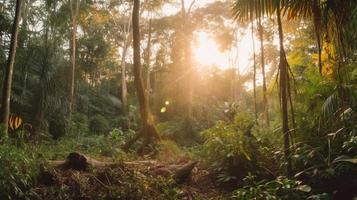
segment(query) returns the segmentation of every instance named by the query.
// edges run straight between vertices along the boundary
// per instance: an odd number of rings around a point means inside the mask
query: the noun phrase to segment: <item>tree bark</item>
[[[268,127],[270,125],[269,118],[269,112],[267,96],[266,76],[265,73],[265,62],[264,47],[263,28],[262,24],[261,23],[261,18],[259,17],[258,19],[259,27],[258,27],[260,39],[260,43],[261,59],[262,74],[263,80],[263,113],[265,122]]]
[[[11,89],[12,84],[13,68],[15,60],[16,52],[17,40],[19,28],[20,15],[21,9],[22,0],[17,0],[16,3],[15,19],[12,27],[12,31],[10,47],[9,55],[6,67],[5,78],[3,84],[2,96],[1,119],[1,123],[4,129],[5,133],[7,133],[8,129],[8,123],[10,111],[10,107]]]
[[[128,107],[127,96],[128,96],[126,80],[126,61],[127,51],[131,43],[132,35],[130,29],[131,31],[131,27],[132,21],[130,17],[129,16],[128,22],[125,28],[124,29],[125,33],[125,37],[124,46],[122,51],[121,70],[121,98],[124,115],[126,115],[128,111]]]
[[[252,25],[251,26],[251,32],[253,48],[253,84],[254,100],[254,106],[255,116],[255,120],[258,120],[257,104],[256,93],[256,56],[255,47],[254,30],[254,23],[252,19],[251,21]]]
[[[69,114],[71,115],[73,107],[74,95],[75,82],[75,78],[76,58],[76,47],[77,27],[77,18],[79,10],[79,0],[71,0],[69,1],[70,5],[72,21],[72,53],[71,58],[72,62],[71,79],[70,93],[69,106]],[[74,9],[73,7],[74,5]]]
[[[187,22],[187,16],[190,12],[195,0],[191,2],[191,3],[187,11],[186,10],[185,5],[185,1],[181,0],[181,4],[182,26],[182,35],[184,43],[183,56],[184,54],[184,61],[183,61],[185,69],[187,70],[186,76],[186,80],[184,84],[184,88],[186,92],[185,105],[185,129],[188,135],[188,136],[192,136],[193,130],[193,113],[192,109],[193,93],[192,81],[193,77],[192,56],[191,47],[190,45],[192,37],[192,31]]]
[[[128,142],[124,147],[126,149],[130,148],[130,147],[135,141],[141,137],[144,137],[143,145],[138,149],[139,153],[142,153],[145,147],[150,143],[151,139],[156,139],[160,140],[160,138],[153,123],[153,121],[150,116],[150,111],[143,81],[142,76],[141,64],[140,45],[140,37],[139,16],[140,0],[134,0],[133,13],[132,12],[133,34],[133,38],[134,70],[135,84],[138,98],[141,117],[143,124],[143,126],[140,136],[133,138],[135,139]]]
[[[320,74],[322,74],[322,49],[321,45],[322,41],[320,28],[321,24],[321,11],[319,7],[319,0],[313,0],[312,10],[314,27],[318,51],[318,65]]]
[[[288,75],[287,64],[286,56],[283,43],[284,39],[281,19],[281,15],[280,4],[277,10],[277,17],[279,33],[280,55],[279,72],[280,72],[279,76],[280,94],[280,100],[282,111],[282,123],[284,142],[284,153],[287,164],[287,173],[288,177],[292,177],[292,167],[290,155],[290,142],[289,138],[288,105],[288,100],[287,102],[288,96]]]
[[[41,129],[43,124],[43,120],[45,116],[44,105],[44,100],[46,97],[45,91],[44,87],[42,83],[46,81],[46,74],[48,70],[50,55],[49,56],[49,51],[45,51],[42,62],[41,63],[41,69],[39,77],[39,85],[37,89],[36,94],[34,98],[35,106],[35,112],[32,124],[32,131],[31,129],[33,139],[36,143],[38,140],[39,132]],[[44,47],[45,49],[49,49],[51,48],[48,41],[49,39],[50,31],[49,24],[45,22],[44,25],[44,37],[43,35]]]
[[[146,89],[148,97],[148,102],[150,99],[150,93],[151,89],[150,78],[150,71],[151,49],[152,31],[152,15],[149,20],[148,35],[147,52],[145,61],[147,66],[146,77]],[[150,106],[150,103],[149,104]]]

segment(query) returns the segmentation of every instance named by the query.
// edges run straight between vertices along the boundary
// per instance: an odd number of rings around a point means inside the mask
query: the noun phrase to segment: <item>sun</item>
[[[215,40],[211,37],[210,37],[208,33],[200,31],[196,33],[197,42],[193,47],[193,54],[195,59],[198,64],[205,66],[213,66],[213,65],[223,69],[227,69],[229,66],[228,59],[226,53],[220,51],[218,45]]]
[[[237,68],[240,73],[247,73],[252,65],[252,58],[253,48],[251,36],[249,30],[246,30],[245,33],[237,38],[238,42],[238,46],[233,46],[229,49],[222,52],[219,47],[219,44],[206,32],[202,31],[196,32],[195,36],[197,42],[193,46],[193,55],[197,63],[202,67],[209,67],[214,66],[224,70],[232,68]]]

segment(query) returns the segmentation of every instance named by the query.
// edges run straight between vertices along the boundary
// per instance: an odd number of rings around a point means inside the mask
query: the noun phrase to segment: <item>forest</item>
[[[357,200],[357,0],[60,0],[0,0],[0,200],[89,200],[93,199],[154,200],[303,200]]]

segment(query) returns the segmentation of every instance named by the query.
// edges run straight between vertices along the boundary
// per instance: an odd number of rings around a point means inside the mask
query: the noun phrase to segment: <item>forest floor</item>
[[[163,161],[148,159],[141,160],[112,162],[109,164],[103,164],[104,162],[100,161],[90,165],[87,170],[80,170],[66,169],[55,167],[50,164],[42,169],[39,178],[37,186],[33,190],[39,199],[159,199],[229,199],[229,193],[219,189],[215,182],[214,176],[199,163],[191,170],[190,177],[179,183],[173,179],[173,171],[178,168],[192,161],[184,159],[173,161]],[[97,160],[104,160],[102,157]]]

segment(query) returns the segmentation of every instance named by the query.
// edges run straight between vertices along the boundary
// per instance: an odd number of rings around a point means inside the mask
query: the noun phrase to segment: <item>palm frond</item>
[[[339,102],[338,93],[339,92],[335,91],[326,99],[322,106],[322,110],[321,112],[322,118],[325,122],[326,121],[332,117],[333,116],[334,116],[337,111],[339,107]]]
[[[234,4],[232,9],[233,11],[233,16],[235,20],[242,21],[252,20],[253,19],[258,18],[265,15],[269,16],[274,14],[276,10],[279,6],[280,1],[272,0],[237,0]]]

